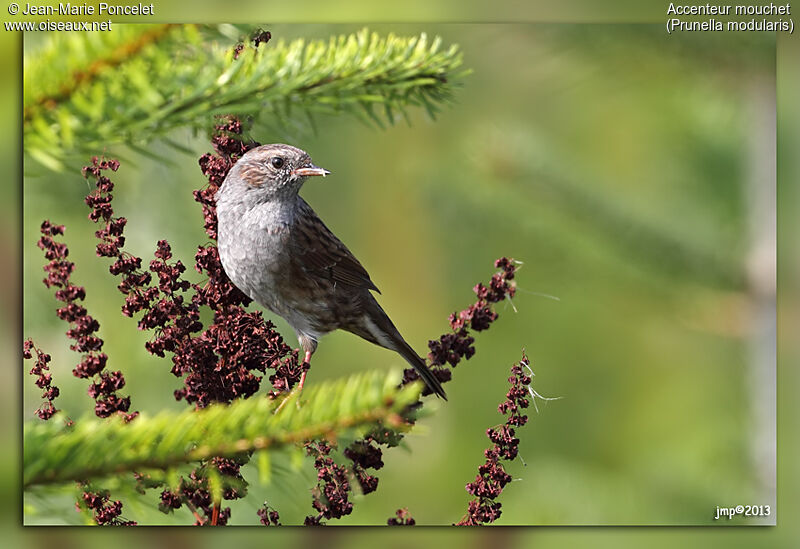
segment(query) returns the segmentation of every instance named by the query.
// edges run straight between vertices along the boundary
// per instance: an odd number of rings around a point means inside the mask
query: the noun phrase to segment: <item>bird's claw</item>
[[[309,368],[305,368],[302,374],[298,385],[291,389],[291,390],[286,396],[283,400],[278,406],[274,412],[275,415],[281,410],[288,400],[290,400],[295,394],[297,395],[296,402],[296,406],[298,409],[301,407],[300,398],[303,390],[307,372]]]
[[[295,387],[287,394],[272,414],[278,414],[288,401],[292,399],[296,393],[298,395],[296,399],[296,405],[299,410],[300,406],[300,394],[302,391],[302,387]]]

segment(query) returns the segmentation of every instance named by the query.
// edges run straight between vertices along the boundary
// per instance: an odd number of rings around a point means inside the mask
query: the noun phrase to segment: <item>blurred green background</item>
[[[470,286],[489,275],[491,259],[506,253],[524,261],[514,310],[501,307],[501,321],[477,340],[478,355],[457,370],[450,398],[409,440],[410,452],[387,452],[379,492],[361,500],[344,524],[381,524],[399,506],[408,506],[420,524],[449,524],[459,519],[469,499],[462,486],[473,478],[487,443],[483,430],[499,420],[494,407],[503,397],[507,369],[525,347],[532,358],[539,392],[564,399],[546,404],[521,432],[524,467],[516,462],[509,470],[517,480],[504,491],[502,524],[712,524],[715,505],[767,502],[773,495],[774,472],[763,452],[775,441],[763,436],[775,400],[758,392],[772,364],[759,353],[763,292],[748,264],[760,242],[752,225],[764,172],[763,137],[774,130],[775,40],[768,35],[743,38],[739,35],[667,37],[658,26],[484,25],[370,25],[379,32],[436,34],[465,49],[465,65],[473,69],[453,104],[434,122],[415,112],[411,123],[376,132],[349,118],[326,118],[316,134],[301,129],[254,136],[261,141],[286,141],[307,149],[334,177],[307,185],[302,194],[365,264],[384,293],[381,302],[416,349],[446,329],[446,315],[471,301]],[[170,396],[180,383],[168,373],[168,364],[147,355],[133,321],[118,314],[121,299],[103,261],[93,257],[93,227],[85,218],[86,183],[77,175],[26,177],[23,208],[24,333],[54,355],[54,377],[64,393],[58,404],[76,418],[89,408],[84,383],[69,376],[77,357],[71,356],[49,292],[40,284],[42,260],[35,243],[41,218],[66,224],[76,281],[89,287],[88,307],[101,323],[112,365],[124,370],[135,409],[151,411],[180,406]],[[189,264],[196,245],[206,241],[191,191],[203,182],[194,156],[176,156],[168,166],[120,149],[127,159],[117,177],[116,211],[129,218],[128,247],[148,258],[157,238],[168,238],[179,257]],[[308,382],[399,362],[393,355],[346,334],[331,334],[321,346]],[[309,471],[263,488],[253,481],[250,506],[233,504],[234,523],[252,522],[259,492],[272,501],[298,502],[311,479]],[[345,25],[270,25],[274,37],[325,37],[359,28]],[[26,379],[23,418],[28,421],[38,403],[38,392]],[[198,155],[209,149],[204,136],[179,136]],[[306,508],[280,508],[286,522],[301,519]],[[356,349],[359,364],[343,360]],[[158,513],[127,518],[160,520]]]

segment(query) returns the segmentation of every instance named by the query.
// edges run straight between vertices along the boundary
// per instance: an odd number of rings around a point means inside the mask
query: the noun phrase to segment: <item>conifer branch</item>
[[[62,37],[55,33],[49,44],[33,58],[25,60],[24,123],[25,152],[45,168],[60,171],[70,159],[125,143],[136,148],[158,139],[178,147],[167,135],[176,128],[208,128],[213,115],[230,114],[257,122],[294,120],[298,111],[312,117],[312,113],[350,113],[368,123],[380,126],[393,123],[397,114],[405,115],[409,106],[423,107],[432,117],[452,96],[453,81],[460,77],[461,54],[456,44],[444,49],[439,38],[429,40],[425,34],[413,37],[381,36],[365,29],[357,33],[332,37],[328,41],[274,40],[257,48],[234,49],[235,44],[213,37],[207,27],[189,26],[139,26],[109,34],[99,46],[91,32]]]
[[[279,401],[255,397],[237,400],[229,405],[216,404],[200,410],[188,409],[180,413],[162,412],[152,417],[142,415],[134,422],[126,423],[114,417],[104,420],[85,418],[68,426],[59,421],[33,422],[24,426],[24,460],[23,482],[25,487],[76,480],[85,480],[110,474],[145,469],[166,469],[175,465],[215,457],[230,457],[248,451],[270,449],[318,437],[330,437],[360,426],[374,426],[382,422],[401,429],[409,405],[418,401],[422,385],[399,386],[402,376],[397,372],[371,372],[332,382],[321,383],[298,394],[290,394],[286,403],[276,412]]]
[[[76,35],[69,33],[53,33],[47,48],[34,59],[26,59],[26,69],[24,73],[24,98],[25,106],[23,117],[25,122],[31,121],[39,107],[53,108],[70,97],[80,84],[91,81],[106,69],[115,67],[136,54],[145,47],[160,40],[176,24],[164,24],[155,26],[133,25],[124,25],[117,32]]]

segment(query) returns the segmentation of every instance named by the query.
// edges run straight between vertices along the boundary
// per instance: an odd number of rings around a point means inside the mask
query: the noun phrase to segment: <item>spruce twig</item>
[[[385,422],[400,427],[407,407],[419,398],[421,384],[400,387],[401,374],[393,371],[387,372],[370,372],[334,382],[321,383],[303,392],[303,406],[286,405],[278,414],[274,413],[278,402],[264,398],[239,399],[229,405],[215,404],[201,410],[188,409],[180,413],[163,412],[151,417],[143,416],[128,424],[114,418],[103,420],[83,418],[67,428],[60,422],[34,422],[24,425],[24,487],[100,477],[114,473],[147,469],[166,469],[172,466],[218,456],[229,457],[253,450],[271,449],[317,437],[336,435],[353,428]],[[296,392],[285,398],[300,398]]]
[[[370,124],[390,124],[410,106],[423,107],[432,115],[451,98],[455,80],[460,77],[461,53],[456,45],[445,48],[437,37],[431,41],[424,33],[413,37],[383,36],[364,30],[353,34],[331,37],[328,41],[274,40],[257,48],[234,50],[230,44],[208,38],[209,28],[191,25],[179,26],[148,26],[129,28],[98,46],[89,33],[60,37],[56,34],[36,56],[25,60],[24,131],[26,154],[48,169],[62,171],[75,155],[84,156],[98,150],[110,150],[116,145],[125,144],[141,150],[141,146],[159,139],[170,144],[169,133],[178,128],[207,129],[209,117],[221,114],[252,118],[254,122],[297,119],[299,113],[349,113]],[[54,58],[64,67],[52,71]]]

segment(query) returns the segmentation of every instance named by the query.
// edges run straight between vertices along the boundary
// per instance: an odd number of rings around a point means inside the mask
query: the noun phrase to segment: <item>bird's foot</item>
[[[302,391],[307,374],[307,373],[310,368],[310,353],[307,352],[304,361],[302,365],[303,371],[299,382],[297,388],[300,391]]]
[[[300,409],[300,396],[302,392],[307,374],[310,367],[310,363],[311,353],[307,351],[304,358],[304,362],[302,364],[303,371],[299,382],[289,393],[278,406],[273,414],[277,414],[283,407],[288,400],[295,394],[297,394],[296,403],[297,408]]]
[[[303,371],[300,380],[296,389],[298,393],[298,397],[296,403],[297,408],[300,408],[300,400],[299,396],[302,392],[307,373],[310,367],[310,363],[311,353],[307,351],[305,355],[303,365],[302,363]]]

